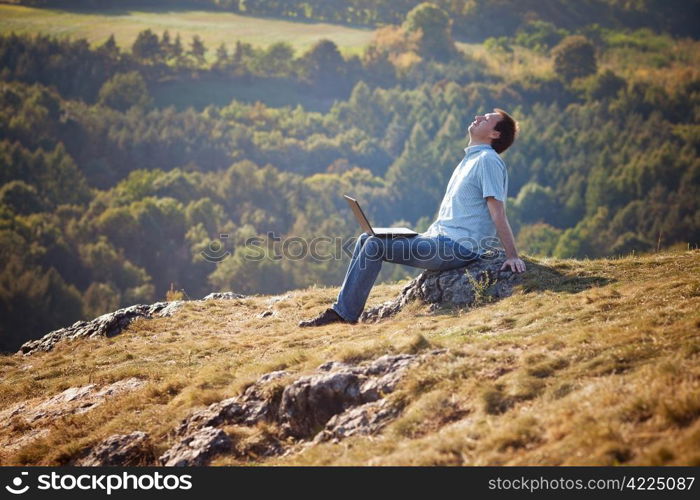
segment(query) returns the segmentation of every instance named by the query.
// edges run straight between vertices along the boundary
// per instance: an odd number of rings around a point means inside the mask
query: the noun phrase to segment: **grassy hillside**
[[[266,18],[258,18],[222,12],[172,9],[168,10],[151,9],[142,11],[105,9],[99,12],[58,10],[9,5],[0,5],[0,32],[37,33],[58,36],[69,36],[75,39],[84,38],[93,46],[101,44],[113,33],[117,44],[123,48],[129,49],[140,31],[150,29],[159,35],[168,29],[173,37],[179,32],[186,48],[195,34],[199,35],[208,49],[210,58],[214,58],[214,49],[224,42],[230,49],[238,39],[262,47],[281,41],[290,43],[298,53],[306,51],[317,41],[324,38],[332,39],[346,53],[357,53],[371,40],[372,30],[365,28],[356,28],[317,22],[303,22]]]
[[[53,352],[1,357],[0,407],[7,408],[25,401],[28,408],[66,389],[93,383],[100,387],[133,377],[140,380],[133,390],[116,395],[90,411],[56,418],[49,424],[33,424],[16,415],[0,430],[0,464],[65,464],[86,447],[112,434],[143,430],[153,436],[159,454],[170,446],[168,432],[195,409],[237,394],[260,375],[282,368],[301,375],[332,359],[349,362],[374,359],[386,353],[420,352],[443,347],[446,352],[412,370],[388,399],[405,403],[403,413],[374,438],[352,437],[337,443],[318,444],[280,458],[260,459],[251,444],[276,430],[264,424],[244,430],[224,428],[248,454],[246,459],[221,454],[212,464],[529,464],[655,464],[700,465],[700,250],[596,260],[531,259],[527,275],[512,297],[470,310],[429,313],[417,306],[406,308],[395,318],[378,324],[298,329],[295,323],[325,308],[336,296],[337,288],[308,288],[280,297],[259,296],[241,299],[187,303],[174,317],[137,321],[117,337],[62,343]],[[402,283],[375,287],[369,305],[396,296]],[[258,316],[269,309],[273,315]]]

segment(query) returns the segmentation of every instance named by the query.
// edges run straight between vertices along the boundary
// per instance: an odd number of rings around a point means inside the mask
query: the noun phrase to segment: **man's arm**
[[[512,231],[506,216],[504,203],[492,196],[486,197],[489,212],[496,228],[499,237],[504,247],[506,254],[506,260],[500,270],[510,267],[511,271],[520,273],[526,271],[525,264],[518,256]]]

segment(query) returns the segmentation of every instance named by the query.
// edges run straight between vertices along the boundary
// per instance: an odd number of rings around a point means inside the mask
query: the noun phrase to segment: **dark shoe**
[[[343,318],[335,312],[332,308],[329,308],[314,318],[306,321],[301,321],[298,326],[300,327],[304,327],[321,326],[337,322],[350,323]]]

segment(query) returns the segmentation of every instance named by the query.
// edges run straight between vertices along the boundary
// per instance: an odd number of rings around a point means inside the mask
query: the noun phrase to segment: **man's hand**
[[[512,272],[520,273],[525,271],[526,269],[525,263],[519,258],[508,258],[503,264],[500,270],[505,270],[508,266]]]

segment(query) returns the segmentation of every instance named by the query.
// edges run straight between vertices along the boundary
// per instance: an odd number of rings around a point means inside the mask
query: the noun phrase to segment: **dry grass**
[[[427,312],[416,305],[392,319],[375,325],[333,326],[301,330],[294,325],[301,319],[317,313],[334,300],[337,288],[310,288],[292,292],[290,298],[270,306],[265,296],[227,301],[190,302],[174,317],[135,321],[126,332],[114,338],[62,343],[56,350],[27,357],[0,356],[0,406],[4,407],[35,397],[49,397],[69,387],[91,383],[104,384],[132,376],[148,381],[143,388],[110,400],[90,412],[53,421],[44,435],[18,449],[0,451],[1,465],[67,463],[84,448],[114,433],[144,430],[154,437],[156,455],[172,445],[166,433],[195,408],[235,395],[262,374],[274,370],[310,371],[328,359],[355,362],[389,353],[416,352],[442,346],[449,351],[414,370],[389,397],[404,407],[403,413],[378,436],[315,446],[283,458],[256,460],[255,449],[271,435],[264,425],[244,431],[227,428],[253,463],[280,464],[693,464],[700,462],[700,251],[679,251],[646,256],[582,261],[548,259],[534,260],[523,286],[510,298],[472,310]],[[378,285],[371,293],[369,305],[394,297],[404,284]],[[0,429],[1,441],[15,440],[31,430],[31,424],[16,423]],[[242,463],[232,456],[221,456],[214,464]],[[256,316],[269,308],[276,313],[263,319]]]

